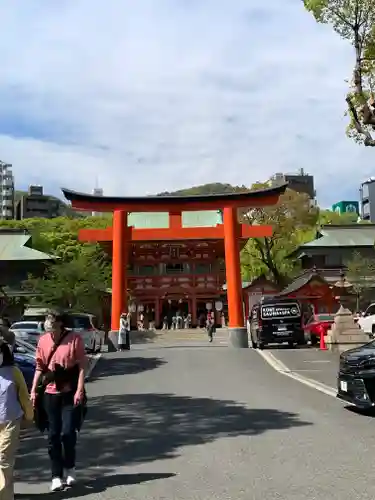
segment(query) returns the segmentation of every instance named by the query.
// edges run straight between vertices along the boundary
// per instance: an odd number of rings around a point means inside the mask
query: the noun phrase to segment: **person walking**
[[[0,404],[0,500],[13,500],[14,496],[14,485],[13,474],[16,455],[19,444],[19,440],[21,424],[23,419],[29,422],[33,422],[33,409],[30,401],[27,387],[22,372],[15,366],[12,351],[8,344],[2,338],[0,341],[0,389],[1,393]]]
[[[81,336],[71,331],[66,330],[66,315],[58,312],[51,312],[46,319],[49,331],[39,339],[36,355],[36,370],[31,391],[31,401],[40,414],[44,411],[46,422],[41,418],[37,424],[42,433],[47,426],[48,432],[48,451],[50,459],[52,480],[51,491],[58,491],[67,486],[73,486],[76,481],[75,470],[77,433],[80,429],[86,412],[85,376],[86,358],[84,344]]]
[[[127,313],[123,312],[120,317],[120,325],[118,339],[118,348],[120,351],[129,350],[130,348],[130,314],[125,314]]]

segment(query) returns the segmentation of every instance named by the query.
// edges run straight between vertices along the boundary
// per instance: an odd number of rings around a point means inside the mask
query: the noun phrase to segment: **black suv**
[[[338,391],[337,396],[341,399],[361,409],[371,409],[375,407],[375,340],[364,345],[344,352],[340,356],[340,360],[339,371],[337,379],[337,387]]]
[[[260,302],[252,308],[249,319],[252,347],[262,349],[269,344],[275,344],[288,343],[291,348],[297,344],[301,345],[305,343],[305,337],[302,325],[302,318],[301,305],[298,300],[292,299],[285,299],[274,297],[270,298],[263,297]]]

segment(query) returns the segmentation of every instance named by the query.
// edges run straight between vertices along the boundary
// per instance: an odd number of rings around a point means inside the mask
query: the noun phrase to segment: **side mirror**
[[[362,317],[365,317],[366,315],[365,311],[364,313],[363,311],[361,314]]]

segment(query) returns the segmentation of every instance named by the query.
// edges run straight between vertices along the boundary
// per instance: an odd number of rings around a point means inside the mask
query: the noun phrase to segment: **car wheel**
[[[289,341],[288,344],[289,348],[293,348],[297,345],[293,342],[295,341]]]

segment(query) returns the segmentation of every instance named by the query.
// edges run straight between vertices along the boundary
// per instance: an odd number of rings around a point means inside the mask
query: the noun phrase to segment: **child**
[[[24,378],[22,372],[14,364],[14,360],[12,352],[8,344],[2,339],[0,339],[0,390],[1,394],[0,403],[0,500],[12,500],[14,497],[14,490],[13,473],[16,454],[19,444],[19,439],[21,424],[23,418],[27,421],[33,421],[33,410]]]

